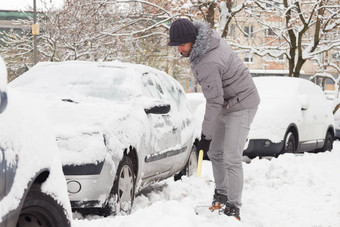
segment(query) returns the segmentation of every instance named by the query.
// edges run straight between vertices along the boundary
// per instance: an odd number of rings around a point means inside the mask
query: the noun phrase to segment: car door
[[[176,153],[180,149],[176,145],[180,143],[178,132],[178,126],[175,125],[171,113],[171,108],[170,112],[165,114],[146,114],[150,125],[150,138],[148,150],[144,159],[145,163],[145,169],[143,179],[154,177],[162,178],[171,175],[173,164],[175,160]],[[143,83],[145,95],[150,98],[150,102],[158,103],[169,103],[165,94],[164,89],[159,81],[156,74],[151,72],[143,73]]]
[[[312,112],[313,110],[313,118],[315,130],[313,130],[314,132],[314,138],[317,142],[316,146],[317,149],[323,147],[324,142],[327,132],[328,128],[330,125],[331,119],[333,118],[333,114],[332,113],[331,108],[323,91],[322,91],[320,87],[308,81],[305,86],[308,87],[309,93],[308,95],[311,101],[309,107]]]
[[[324,111],[319,108],[324,108],[320,104],[320,97],[318,91],[314,88],[312,83],[308,81],[301,81],[299,88],[299,97],[302,104],[301,108],[302,116],[302,121],[300,125],[299,137],[300,143],[300,150],[306,151],[310,151],[316,149],[319,140],[325,137],[324,130],[322,128],[322,122],[324,118],[323,113]],[[322,137],[321,133],[324,134]]]
[[[194,118],[184,90],[180,84],[172,78],[167,75],[163,77],[160,77],[162,84],[166,90],[166,94],[168,98],[172,102],[173,112],[172,111],[173,116],[176,120],[176,124],[178,125],[179,130],[177,130],[179,139],[178,143],[180,146],[180,152],[176,156],[176,163],[174,166],[174,173],[175,173],[183,169],[187,162],[192,149],[193,144],[194,140],[194,132],[195,128],[194,123]]]

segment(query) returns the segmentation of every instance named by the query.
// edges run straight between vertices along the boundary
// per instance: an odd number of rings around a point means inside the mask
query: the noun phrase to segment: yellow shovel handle
[[[198,162],[196,176],[199,177],[201,176],[202,163],[203,159],[203,150],[201,150],[199,151]]]

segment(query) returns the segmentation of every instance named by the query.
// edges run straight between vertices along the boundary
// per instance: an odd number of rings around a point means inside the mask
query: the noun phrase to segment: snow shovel
[[[204,154],[203,150],[201,150],[199,151],[198,162],[196,176],[199,177],[201,176],[202,163],[203,159],[203,154]]]

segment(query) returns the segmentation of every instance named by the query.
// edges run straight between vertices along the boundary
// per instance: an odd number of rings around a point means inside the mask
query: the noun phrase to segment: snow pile
[[[306,153],[299,155],[286,154],[270,160],[254,158],[249,164],[244,164],[245,180],[243,198],[243,205],[241,209],[241,223],[233,218],[208,212],[198,216],[194,213],[195,206],[210,204],[214,188],[211,164],[208,160],[203,162],[202,177],[184,178],[180,181],[175,182],[171,179],[156,184],[145,190],[136,198],[132,214],[127,216],[106,217],[91,216],[84,219],[77,214],[72,224],[76,227],[103,226],[161,226],[165,227],[180,226],[253,226],[269,227],[274,226],[337,226],[340,222],[340,180],[339,176],[340,168],[340,142],[336,141],[332,152],[314,154]]]

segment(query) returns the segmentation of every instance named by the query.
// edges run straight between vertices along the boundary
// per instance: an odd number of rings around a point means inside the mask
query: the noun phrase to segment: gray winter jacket
[[[202,132],[208,140],[212,138],[212,130],[216,119],[221,112],[225,115],[231,112],[254,108],[259,105],[260,99],[255,85],[247,67],[243,63],[241,59],[234,53],[225,40],[221,39],[217,33],[211,29],[208,24],[196,20],[194,23],[198,30],[198,35],[191,51],[190,56],[190,61],[193,74],[196,79],[201,86],[204,95],[206,99],[206,110],[202,127]]]

